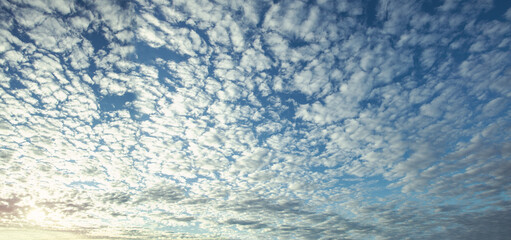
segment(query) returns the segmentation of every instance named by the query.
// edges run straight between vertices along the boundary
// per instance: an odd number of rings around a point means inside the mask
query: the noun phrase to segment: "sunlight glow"
[[[32,210],[27,214],[27,219],[36,222],[41,222],[45,220],[47,215],[42,209],[36,208]]]

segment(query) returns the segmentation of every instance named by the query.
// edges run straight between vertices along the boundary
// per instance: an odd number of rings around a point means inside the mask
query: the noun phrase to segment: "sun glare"
[[[43,221],[46,217],[46,213],[42,210],[37,208],[32,210],[27,214],[27,219],[32,221],[39,222]]]

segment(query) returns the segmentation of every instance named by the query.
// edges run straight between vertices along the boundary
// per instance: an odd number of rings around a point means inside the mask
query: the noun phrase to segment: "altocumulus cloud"
[[[511,107],[511,2],[498,0],[448,1],[326,1],[149,0],[127,1],[79,1],[0,0],[0,227],[3,236],[31,238],[38,234],[58,238],[122,238],[279,239],[503,239],[511,237]]]

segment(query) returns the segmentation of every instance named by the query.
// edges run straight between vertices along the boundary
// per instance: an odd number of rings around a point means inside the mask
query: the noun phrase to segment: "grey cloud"
[[[178,202],[182,200],[186,197],[183,190],[178,187],[162,183],[148,188],[142,191],[135,203],[143,203],[147,201],[155,202],[159,202],[159,201],[171,203]]]
[[[113,193],[108,193],[104,194],[103,201],[106,202],[118,204],[123,204],[129,202],[132,198],[131,199],[131,194],[123,192],[117,192]]]
[[[170,219],[176,220],[174,221],[186,222],[190,222],[196,219],[195,217],[190,216],[188,217],[173,217]]]
[[[217,207],[222,209],[226,209],[238,212],[267,212],[271,214],[277,213],[290,214],[306,214],[310,212],[302,210],[300,202],[296,201],[278,201],[275,199],[253,199],[249,200],[244,200],[238,203],[234,204],[222,204]]]
[[[506,239],[511,233],[508,226],[509,221],[511,221],[510,209],[506,209],[501,211],[478,212],[464,213],[449,219],[449,220],[459,225],[451,229],[447,229],[443,233],[432,234],[431,237],[436,238],[465,239],[479,239],[483,238],[496,239]]]
[[[271,232],[271,235],[280,236],[292,236],[305,239],[316,239],[324,237],[341,236],[349,240],[352,234],[356,232],[362,232],[366,234],[372,234],[376,229],[375,227],[357,222],[356,220],[350,220],[333,213],[317,213],[303,209],[307,208],[298,201],[286,201],[274,199],[253,199],[251,200],[245,200],[231,206],[222,203],[218,207],[223,210],[234,211],[245,214],[252,212],[262,216],[259,220],[247,220],[230,218],[222,223],[227,224],[236,225],[240,228],[261,229],[266,229]],[[305,222],[297,222],[292,224],[276,223],[272,220],[266,218],[267,215],[280,217],[285,221],[295,219],[301,219]]]
[[[260,222],[258,221],[246,220],[242,220],[230,219],[224,222],[227,224],[238,225],[244,225],[242,226],[251,225],[259,225]]]
[[[67,215],[72,214],[79,212],[83,212],[88,210],[92,208],[93,204],[88,202],[82,203],[78,203],[74,201],[76,200],[70,200],[66,201],[55,201],[39,202],[35,205],[49,209],[49,211],[54,211],[61,212]]]
[[[19,217],[25,211],[26,211],[27,207],[21,206],[17,204],[23,199],[17,196],[13,196],[9,198],[0,198],[0,213],[2,217],[8,218]]]

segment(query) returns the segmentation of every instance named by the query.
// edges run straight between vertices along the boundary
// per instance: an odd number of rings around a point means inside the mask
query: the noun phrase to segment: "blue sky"
[[[119,1],[9,0],[0,3],[0,232],[9,238],[32,239],[42,235],[65,239],[179,239],[504,239],[511,235],[511,107],[511,1],[476,0],[472,1],[346,1],[259,1],[153,0]]]

